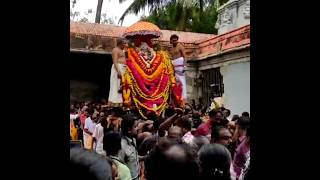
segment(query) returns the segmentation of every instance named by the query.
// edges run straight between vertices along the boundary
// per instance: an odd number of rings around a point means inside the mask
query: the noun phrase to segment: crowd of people
[[[250,176],[250,118],[248,112],[244,112],[240,115],[235,115],[231,117],[232,111],[223,107],[216,106],[208,111],[200,105],[195,106],[194,102],[186,105],[184,109],[169,106],[161,116],[150,114],[147,120],[141,119],[138,113],[132,110],[124,110],[118,107],[109,107],[106,102],[96,103],[86,102],[72,104],[70,110],[70,160],[73,170],[82,172],[74,174],[80,178],[87,177],[91,179],[152,180],[176,179],[189,180],[205,180],[209,179],[216,180],[247,180]]]

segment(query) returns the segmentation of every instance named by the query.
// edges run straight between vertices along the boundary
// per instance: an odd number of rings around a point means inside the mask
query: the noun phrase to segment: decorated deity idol
[[[167,52],[158,47],[154,48],[151,41],[153,38],[157,38],[161,36],[161,31],[157,26],[149,22],[139,21],[126,29],[124,35],[129,40],[128,57],[126,61],[127,67],[122,79],[124,105],[128,107],[135,107],[143,118],[147,119],[148,113],[160,115],[167,106],[172,90],[176,83],[174,68]]]

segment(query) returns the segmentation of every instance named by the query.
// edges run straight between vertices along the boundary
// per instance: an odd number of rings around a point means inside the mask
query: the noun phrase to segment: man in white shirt
[[[186,115],[176,120],[176,126],[180,127],[181,129],[182,137],[182,141],[192,146],[193,145],[193,141],[194,137],[191,132],[192,126],[191,120],[190,120],[188,115]]]
[[[70,111],[70,122],[75,120],[76,119],[80,116],[80,112],[76,113],[76,110],[73,108],[71,108]]]
[[[99,123],[96,125],[94,130],[93,133],[92,138],[93,136],[93,142],[97,143],[96,144],[95,151],[99,154],[106,156],[106,153],[103,148],[104,129],[107,125],[108,121],[107,123],[107,119],[106,117],[102,117],[100,123]]]
[[[70,114],[70,120],[76,120],[74,119],[78,118],[79,115],[77,114]]]
[[[97,114],[90,110],[89,112],[89,116],[85,121],[84,129],[83,136],[84,134],[83,140],[84,138],[84,148],[87,149],[92,149],[92,135],[96,125],[97,118]]]

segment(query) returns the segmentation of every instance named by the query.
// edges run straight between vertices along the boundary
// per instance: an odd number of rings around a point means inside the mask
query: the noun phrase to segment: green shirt
[[[119,158],[114,156],[110,156],[110,157],[114,162],[116,164],[118,173],[121,180],[131,180],[132,178],[131,179],[131,174],[129,168],[121,162]]]

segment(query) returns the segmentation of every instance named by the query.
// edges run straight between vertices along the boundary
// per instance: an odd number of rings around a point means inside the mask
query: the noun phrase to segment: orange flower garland
[[[137,70],[138,72],[139,70],[139,74],[140,74],[147,78],[147,80],[151,81],[154,80],[155,77],[159,77],[159,76],[162,72],[163,68],[162,65],[163,67],[162,62],[155,71],[153,71],[154,73],[149,75],[144,72],[147,71],[142,68],[144,67],[139,66],[139,64],[135,61],[133,61],[134,66]],[[129,52],[128,55],[129,59],[134,58]],[[145,69],[147,68],[144,65]]]
[[[139,111],[142,117],[146,118],[145,114],[143,113],[142,109],[155,112],[156,114],[160,115],[167,106],[169,96],[173,86],[175,86],[175,81],[173,65],[172,64],[167,53],[163,51],[157,51],[155,57],[148,66],[147,64],[134,48],[129,48],[128,51],[127,69],[123,77],[122,81],[124,85],[123,92],[124,103],[127,105],[131,105],[131,101],[133,104]]]

